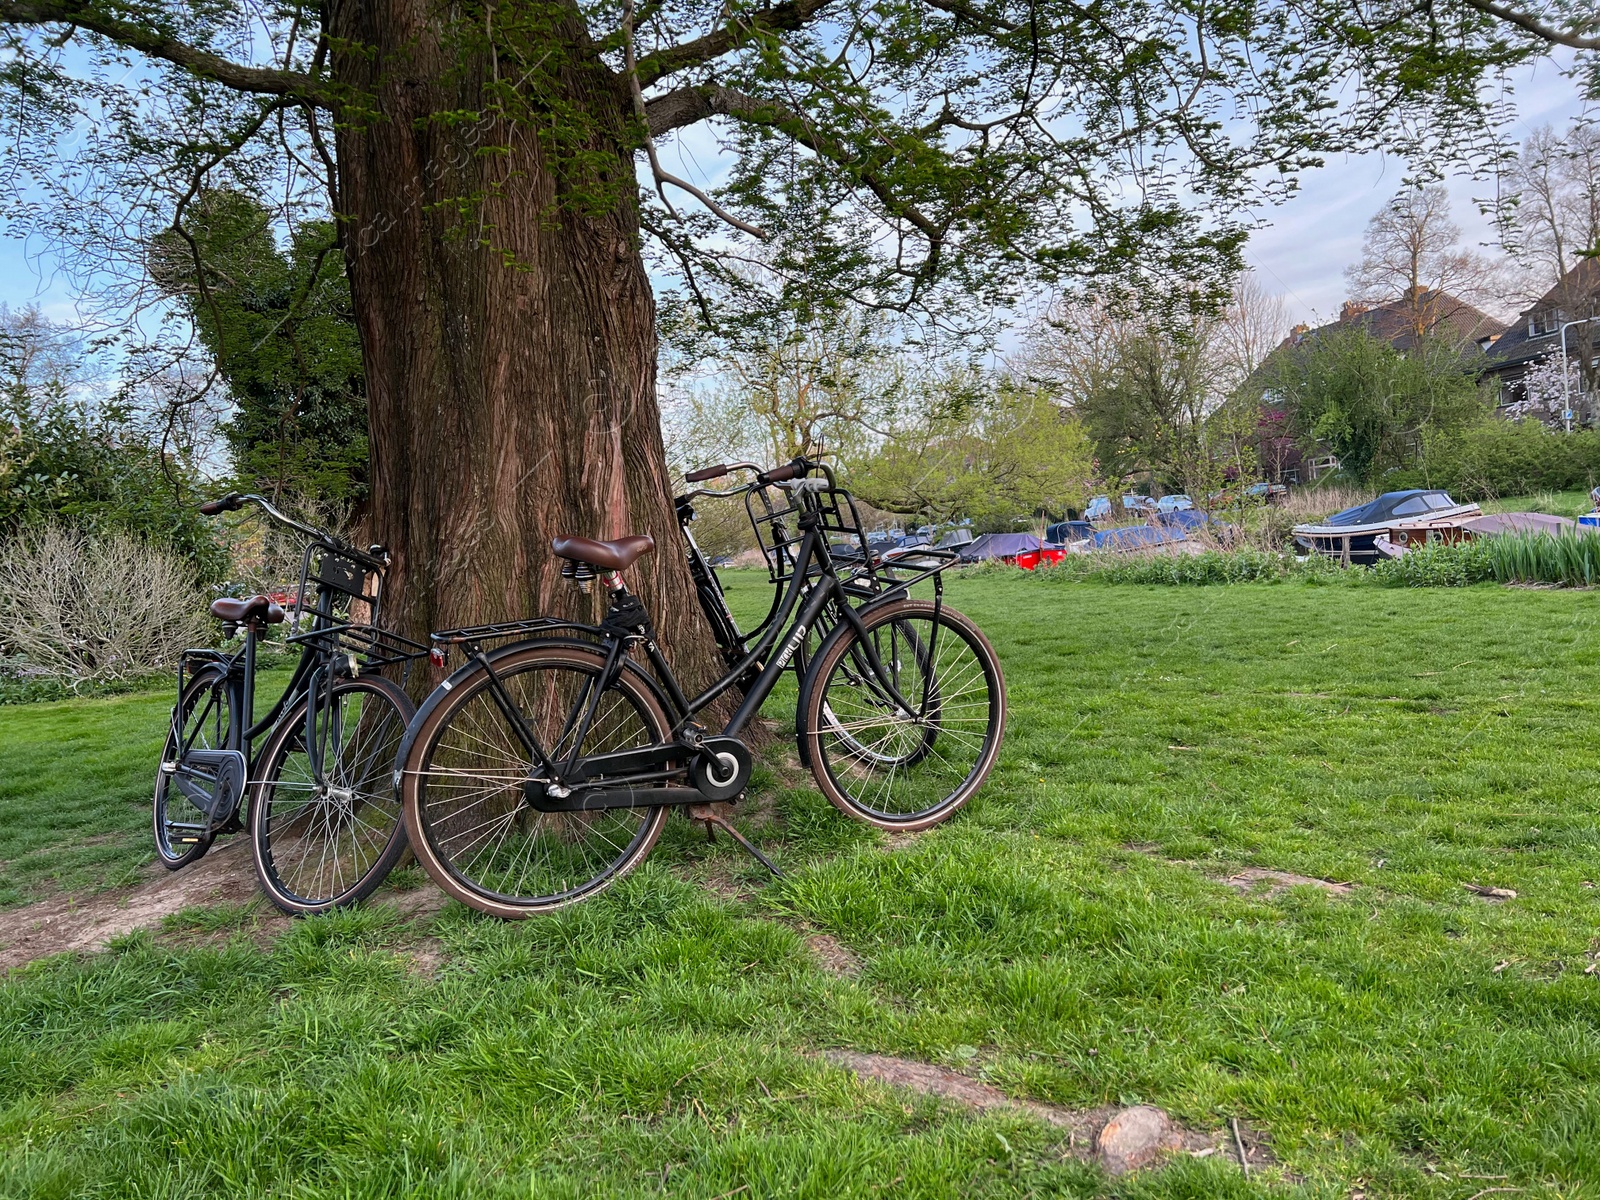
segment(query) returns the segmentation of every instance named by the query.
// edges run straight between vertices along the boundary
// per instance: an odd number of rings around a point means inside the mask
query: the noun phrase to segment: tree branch
[[[767,236],[765,231],[740,219],[727,211],[703,190],[664,170],[660,164],[640,84],[635,53],[633,0],[625,0],[623,25],[626,74],[635,113],[643,126],[645,147],[648,159],[662,202],[676,219],[665,193],[665,184],[671,184],[695,197],[711,212],[729,225],[763,241]]]
[[[943,232],[935,222],[912,205],[896,198],[881,177],[842,147],[813,131],[801,115],[782,103],[763,99],[718,84],[678,89],[645,103],[646,119],[654,135],[720,115],[779,130],[839,166],[852,170],[890,213],[903,217],[929,238],[934,256],[943,241]]]
[[[645,56],[638,64],[638,76],[641,86],[647,87],[665,76],[721,57],[752,36],[767,33],[796,31],[807,24],[829,4],[831,0],[785,0],[778,4],[729,21],[722,29],[687,42],[668,47]]]
[[[1498,18],[1531,33],[1549,43],[1563,45],[1582,50],[1600,50],[1600,36],[1584,36],[1576,32],[1563,31],[1545,23],[1538,18],[1516,10],[1492,0],[1463,0],[1469,7]]]
[[[290,98],[330,110],[337,106],[330,89],[318,78],[292,71],[243,65],[176,39],[156,30],[130,22],[77,0],[0,0],[0,25],[29,26],[60,24],[96,33],[124,47],[183,68],[196,75],[238,91]]]

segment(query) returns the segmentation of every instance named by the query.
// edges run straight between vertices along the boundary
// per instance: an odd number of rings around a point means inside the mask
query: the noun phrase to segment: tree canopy
[[[1269,385],[1284,404],[1308,448],[1323,443],[1337,456],[1345,473],[1370,484],[1387,470],[1412,466],[1419,457],[1425,436],[1450,436],[1482,421],[1490,407],[1478,374],[1479,364],[1450,339],[1427,336],[1403,353],[1356,325],[1324,331],[1275,356],[1268,366]]]
[[[308,222],[297,226],[286,250],[274,238],[274,213],[256,198],[234,190],[216,189],[198,195],[186,237],[170,231],[154,241],[150,266],[157,283],[182,301],[236,408],[222,428],[242,484],[280,499],[287,494],[322,502],[357,503],[365,496],[368,474],[367,414],[360,347],[341,258],[333,254],[330,222]]]
[[[779,305],[853,301],[969,322],[1034,283],[1128,267],[1223,284],[1238,264],[1245,201],[1282,194],[1296,172],[1328,153],[1381,140],[1392,150],[1468,156],[1490,150],[1492,113],[1479,96],[1483,73],[1511,65],[1556,40],[1593,49],[1592,16],[1575,4],[1525,14],[1488,0],[1399,5],[1375,0],[1231,0],[1220,5],[1148,0],[1113,6],[1015,0],[787,0],[774,4],[549,0],[473,1],[450,9],[455,65],[390,56],[376,74],[460,73],[464,105],[423,118],[457,135],[422,172],[451,177],[461,150],[515,167],[515,128],[531,130],[560,170],[558,209],[600,205],[617,182],[594,157],[594,130],[615,118],[649,170],[642,219],[662,266],[675,270],[693,301],[708,301],[707,278],[742,260],[753,237],[784,284],[772,294]],[[205,180],[222,173],[283,183],[285,222],[332,170],[328,120],[355,127],[394,118],[339,62],[376,52],[328,32],[342,5],[4,0],[6,121],[22,167],[8,182],[28,224],[110,253],[133,232],[185,224]],[[705,121],[730,167],[714,195],[667,169],[673,139]],[[455,194],[462,236],[493,248],[505,243],[481,217],[488,188],[477,179]],[[120,186],[127,209],[67,207],[69,198]],[[76,123],[86,136],[62,173],[60,131]],[[574,103],[571,74],[583,69],[605,97]],[[722,317],[761,315],[737,305]],[[129,74],[130,51],[146,61]]]

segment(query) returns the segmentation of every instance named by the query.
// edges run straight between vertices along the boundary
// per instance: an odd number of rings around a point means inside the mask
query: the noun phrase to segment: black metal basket
[[[828,478],[811,477],[746,493],[746,508],[774,584],[783,584],[793,574],[803,533],[799,530],[799,515],[810,512],[819,515],[818,532],[824,537],[841,581],[849,590],[866,598],[890,589],[909,587],[957,563],[958,551],[919,546],[908,551],[873,549],[853,496]]]
[[[428,654],[428,647],[401,635],[366,624],[341,624],[317,628],[288,636],[285,643],[307,646],[331,657],[346,657],[356,660],[364,669],[373,669],[414,660]]]

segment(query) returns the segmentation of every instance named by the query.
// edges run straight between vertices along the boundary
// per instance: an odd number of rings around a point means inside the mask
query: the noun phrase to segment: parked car
[[[1091,498],[1084,512],[1084,520],[1091,522],[1102,520],[1109,516],[1111,512],[1111,505],[1109,497],[1104,495],[1099,495]]]
[[[1187,494],[1175,494],[1161,497],[1156,504],[1156,511],[1163,514],[1175,512],[1192,510],[1197,507]]]
[[[1148,496],[1133,494],[1124,494],[1122,498],[1124,509],[1131,514],[1143,514],[1157,511],[1157,502]]]
[[[1239,490],[1229,488],[1212,494],[1207,497],[1207,506],[1211,508],[1226,507],[1247,503],[1283,504],[1288,500],[1289,490],[1287,485],[1276,483],[1260,482]]]

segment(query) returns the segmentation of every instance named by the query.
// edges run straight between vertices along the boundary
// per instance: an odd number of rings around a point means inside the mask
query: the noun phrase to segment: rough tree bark
[[[394,548],[392,616],[405,633],[550,612],[587,616],[597,610],[560,579],[549,541],[562,533],[606,538],[636,532],[653,534],[658,549],[629,572],[629,583],[646,599],[670,656],[697,683],[711,677],[715,658],[679,545],[655,393],[657,347],[652,292],[641,254],[632,152],[626,140],[629,93],[595,57],[567,66],[560,77],[568,102],[597,119],[586,149],[597,153],[615,198],[600,213],[571,203],[548,149],[528,127],[447,126],[436,115],[484,108],[473,67],[455,59],[440,23],[446,14],[425,0],[336,0],[329,15],[333,45],[371,48],[333,55],[335,78],[372,99],[376,117],[340,122],[337,159],[349,273],[364,350],[371,423],[373,537]],[[510,154],[482,152],[493,144],[510,145]],[[569,44],[584,41],[580,26],[572,28]]]

